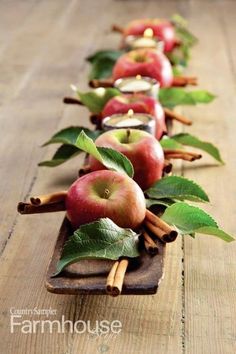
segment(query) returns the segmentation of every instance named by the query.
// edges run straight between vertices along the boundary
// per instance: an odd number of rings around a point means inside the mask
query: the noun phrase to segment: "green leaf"
[[[220,229],[215,221],[211,216],[201,209],[197,207],[189,205],[183,202],[177,202],[167,208],[161,218],[169,224],[174,226],[178,229],[180,233],[184,235],[198,233],[207,234],[215,236],[220,238],[225,241],[230,242],[234,240],[234,238]]]
[[[173,16],[172,14],[171,21],[175,26],[180,26],[186,28],[188,24],[187,20],[179,14],[174,14]]]
[[[55,167],[59,165],[76,156],[82,152],[82,151],[75,146],[71,145],[65,145],[67,144],[60,146],[58,150],[56,152],[51,160],[43,161],[38,164],[40,166],[51,167]]]
[[[175,30],[176,36],[181,41],[180,45],[176,46],[170,53],[167,53],[169,60],[175,65],[181,65],[182,67],[186,67],[190,58],[190,48],[197,42],[197,38],[188,30],[187,26],[187,22],[184,18],[177,14],[176,14],[171,19],[175,26]]]
[[[215,97],[215,95],[214,95],[209,92],[204,90],[186,91],[186,90],[182,88],[173,87],[171,88],[161,88],[159,92],[159,100],[162,105],[169,108],[173,108],[178,105],[195,105],[199,103],[210,103]]]
[[[176,106],[177,105],[181,105],[184,100],[186,95],[186,91],[184,89],[180,88],[172,87],[174,88],[161,88],[159,91],[159,100],[162,105],[168,107],[172,108]]]
[[[94,140],[102,133],[98,130],[92,131],[88,128],[73,126],[66,128],[61,130],[54,135],[51,139],[46,142],[43,146],[49,145],[50,144],[61,143],[64,145],[61,145],[53,156],[51,160],[42,161],[37,165],[48,167],[55,167],[60,165],[70,159],[76,156],[82,152],[75,144],[78,137],[81,131],[85,131],[88,136]]]
[[[197,43],[198,40],[197,37],[190,32],[187,27],[188,23],[187,22],[183,17],[178,14],[176,14],[172,16],[171,20],[174,24],[176,28],[176,32],[177,36],[181,40],[183,45],[190,47]]]
[[[108,218],[103,218],[99,220],[82,226],[77,230],[74,233],[65,244],[62,253],[61,257],[57,265],[57,269],[54,276],[59,274],[66,266],[84,259],[104,259],[117,260],[121,257],[139,257],[138,246],[138,236],[140,236],[130,229],[121,228]]]
[[[164,137],[160,140],[160,143],[163,149],[183,149],[183,145],[179,143],[175,140],[166,136],[162,136]]]
[[[190,97],[192,102],[193,100],[194,104],[199,104],[201,103],[206,104],[212,102],[215,98],[216,96],[213,94],[207,91],[203,90],[195,90],[187,93],[187,98]],[[186,102],[188,102],[187,99]]]
[[[100,147],[96,147],[95,143],[82,131],[78,137],[76,142],[76,146],[94,157],[99,161],[106,167],[109,169],[114,170],[118,172],[125,173],[132,178],[134,174],[133,166],[130,161],[126,156],[122,154],[117,151],[110,148]]]
[[[45,146],[51,144],[59,143],[66,144],[74,145],[76,141],[78,136],[82,130],[91,138],[94,140],[101,134],[101,131],[97,130],[90,130],[90,129],[78,126],[72,126],[61,130],[52,136],[52,138],[42,145]]]
[[[176,142],[180,144],[194,147],[203,150],[219,162],[223,164],[224,162],[217,147],[211,143],[203,141],[196,137],[186,133],[181,133],[171,137],[171,139],[176,141]]]
[[[115,61],[108,59],[99,59],[92,64],[92,67],[89,76],[89,80],[98,79],[103,79],[108,78],[112,76],[113,66],[114,68]]]
[[[177,27],[176,29],[176,33],[177,37],[181,40],[180,48],[183,47],[191,48],[192,46],[196,44],[198,40],[197,39],[190,31],[186,28]]]
[[[89,77],[90,80],[94,79],[98,79],[107,78],[112,76],[112,72],[114,65],[117,60],[123,53],[123,51],[101,50],[103,51],[99,51],[87,58],[88,61],[92,64],[92,68]]]
[[[235,240],[233,237],[224,231],[218,228],[213,227],[209,226],[208,227],[204,227],[200,228],[197,230],[195,231],[202,234],[206,234],[216,236],[227,242],[231,242]]]
[[[82,103],[88,108],[90,112],[97,114],[101,113],[105,105],[111,98],[120,94],[119,90],[118,90],[114,88],[103,88],[101,87],[85,93],[77,92],[78,95]]]
[[[181,76],[183,73],[183,65],[182,65],[178,63],[177,63],[173,65],[172,64],[173,75],[176,76]]]
[[[178,149],[176,150],[182,149],[184,152],[184,146],[191,146],[199,149],[206,152],[207,153],[214,158],[219,162],[223,164],[224,162],[217,147],[211,143],[203,141],[196,137],[186,133],[181,133],[176,135],[175,135],[170,138],[165,136],[161,139],[160,143],[163,149]]]
[[[124,51],[114,50],[100,50],[89,56],[85,59],[91,63],[93,63],[98,60],[101,59],[109,59],[115,61],[124,53]]]
[[[162,207],[167,207],[175,203],[175,201],[171,199],[156,199],[146,198],[146,207],[149,208],[152,206],[157,205],[164,206]]]
[[[174,48],[171,52],[167,53],[166,54],[172,65],[172,67],[176,67],[177,66],[181,68],[182,68],[182,71],[178,70],[180,76],[182,73],[183,69],[187,67],[189,59],[190,59],[189,47],[183,44],[179,46]],[[178,74],[174,73],[177,71],[175,70],[173,70],[174,76],[178,76]]]
[[[198,207],[192,206],[183,202],[177,202],[166,209],[163,215],[162,214],[162,219],[171,225],[175,225],[179,229],[180,233],[185,234],[196,232],[197,229],[207,226],[218,227],[216,223],[213,218],[204,211]]]
[[[152,187],[148,189],[145,193],[149,197],[153,199],[171,198],[181,200],[188,200],[198,202],[209,202],[209,198],[202,188],[197,184],[191,180],[180,176],[168,176],[161,179],[155,183]]]

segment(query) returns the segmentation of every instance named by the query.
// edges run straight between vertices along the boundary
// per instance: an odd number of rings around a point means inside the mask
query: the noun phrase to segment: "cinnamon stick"
[[[194,157],[187,154],[172,154],[168,155],[168,158],[173,159],[180,159],[186,161],[192,162],[196,160],[201,158],[201,155],[198,156],[200,157]]]
[[[198,157],[199,157],[200,154],[195,152],[185,151],[187,150],[175,149],[164,149],[165,156],[166,155],[177,153],[186,153],[191,156]]]
[[[64,211],[66,210],[65,203],[63,202],[53,203],[42,205],[33,205],[29,203],[20,202],[19,204],[18,202],[17,211],[21,214],[31,214],[44,213],[55,212]]]
[[[192,125],[192,121],[186,117],[171,110],[167,108],[164,108],[164,110],[166,118],[167,118],[178,121],[179,122],[186,125]]]
[[[99,115],[95,114],[91,114],[90,117],[90,122],[93,124],[98,126],[100,124],[101,126],[101,119],[99,119]]]
[[[94,79],[89,81],[89,86],[93,88],[104,87],[113,87],[114,82],[113,78],[108,78],[106,79],[100,79],[102,80]]]
[[[179,46],[183,43],[182,42],[179,38],[175,38],[175,46]]]
[[[193,152],[185,151],[186,150],[170,149],[164,149],[165,158],[166,157],[169,159],[181,159],[186,161],[190,161],[191,162],[201,158],[202,156],[201,154]]]
[[[78,172],[79,177],[81,177],[86,174],[90,172],[91,172],[91,168],[90,165],[84,165]]]
[[[128,266],[128,260],[126,259],[122,259],[121,261],[117,261],[113,266],[107,278],[106,289],[107,293],[112,296],[114,297],[118,296],[121,292],[122,290],[125,273]]]
[[[157,237],[162,241],[165,242],[171,242],[175,240],[178,234],[176,230],[172,227],[170,226],[164,221],[147,209],[146,208],[145,222],[145,226]]]
[[[172,86],[179,86],[194,85],[194,86],[197,85],[197,77],[178,76],[175,76],[173,79]]]
[[[67,196],[67,191],[59,191],[61,192],[57,192],[46,195],[31,197],[30,200],[31,204],[36,206],[50,204],[52,203],[65,202],[66,194]]]
[[[164,162],[163,172],[166,173],[170,173],[172,170],[173,165],[172,164],[168,159],[165,159]]]
[[[83,104],[79,99],[72,97],[64,97],[63,102],[66,104],[72,104],[83,105]]]
[[[112,290],[112,287],[114,282],[115,276],[119,263],[119,261],[116,261],[113,265],[111,269],[107,278],[106,285],[106,292],[110,294]]]
[[[113,30],[111,31],[117,32],[123,34],[124,33],[124,29],[120,26],[115,24],[113,24],[111,28]]]
[[[174,229],[167,224],[167,223],[150,211],[151,210],[146,209],[145,219],[149,221],[156,226],[160,227],[164,231],[167,233]]]
[[[155,236],[162,240],[163,236],[167,234],[165,231],[156,225],[154,225],[154,224],[147,220],[145,220],[145,225],[154,235],[155,233]]]
[[[151,237],[150,237],[146,231],[143,231],[144,243],[145,248],[148,253],[152,255],[153,255],[157,254],[159,250],[158,247]]]
[[[166,243],[173,242],[176,238],[178,234],[177,231],[173,230],[172,230],[168,233],[167,233],[162,229],[160,227],[156,226],[150,222],[146,220],[145,222],[145,226],[146,226],[148,230],[150,230],[154,236],[155,236],[163,242]]]
[[[112,288],[112,296],[118,296],[121,292],[122,290],[125,273],[127,269],[128,265],[128,260],[126,259],[122,259],[119,263],[118,267],[116,271],[114,280]]]

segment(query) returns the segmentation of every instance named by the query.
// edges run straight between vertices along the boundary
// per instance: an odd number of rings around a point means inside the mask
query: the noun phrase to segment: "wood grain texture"
[[[0,294],[1,302],[0,351],[5,354],[80,353],[136,353],[195,353],[235,353],[235,347],[235,247],[206,236],[199,236],[194,240],[186,238],[183,245],[180,238],[167,248],[164,280],[157,295],[145,296],[124,296],[113,299],[105,296],[72,296],[49,294],[44,287],[45,275],[64,213],[23,217],[16,214],[16,203],[30,195],[46,193],[67,188],[76,177],[81,158],[75,159],[56,169],[37,168],[37,162],[50,158],[56,146],[43,149],[39,146],[56,131],[69,125],[88,124],[88,113],[84,107],[62,106],[62,97],[69,93],[69,84],[78,82],[81,89],[86,89],[87,65],[83,59],[98,48],[116,48],[120,37],[109,32],[110,25],[116,22],[122,24],[133,18],[158,15],[165,18],[178,11],[190,20],[190,26],[201,39],[194,51],[189,73],[199,75],[201,86],[219,94],[218,100],[207,107],[184,109],[184,113],[194,120],[194,126],[189,131],[216,142],[222,150],[227,166],[217,168],[212,161],[206,157],[194,165],[184,164],[184,174],[202,184],[210,193],[212,204],[209,209],[229,232],[236,232],[232,216],[236,214],[232,196],[235,192],[235,159],[232,152],[236,149],[234,134],[235,118],[235,77],[232,72],[235,67],[234,23],[235,3],[231,1],[148,1],[65,1],[0,1],[0,14],[5,13],[4,22],[0,21],[0,120],[1,124],[0,155],[1,183],[0,187],[1,205],[0,219],[1,225]],[[78,335],[67,332],[63,334],[38,333],[23,336],[18,327],[11,335],[9,310],[13,307],[19,309],[50,308],[57,309],[57,314],[49,318],[61,320],[62,315],[71,320],[90,320],[93,325],[96,320],[121,320],[123,327],[122,332],[118,336],[98,337],[88,333]],[[37,320],[38,316],[30,315],[23,318]],[[183,172],[181,165],[177,172]]]
[[[235,221],[236,210],[234,198],[236,192],[235,183],[236,171],[235,158],[236,154],[235,133],[236,126],[235,117],[235,64],[232,59],[235,53],[235,42],[234,38],[235,26],[232,13],[236,10],[236,4],[225,2],[216,6],[208,2],[202,6],[198,4],[189,11],[189,18],[193,29],[201,40],[198,46],[194,51],[190,69],[198,73],[200,78],[200,85],[214,92],[218,97],[216,101],[207,108],[201,107],[197,109],[186,110],[187,114],[190,110],[195,125],[188,130],[204,139],[217,142],[227,165],[221,167],[217,166],[211,159],[206,157],[198,164],[198,168],[194,169],[184,165],[184,175],[197,181],[210,193],[211,205],[206,208],[218,220],[220,225],[233,234],[236,234]],[[185,317],[184,332],[186,353],[234,353],[236,349],[235,333],[236,323],[235,300],[235,275],[236,269],[235,256],[236,244],[227,244],[212,237],[200,235],[194,240],[187,237],[184,241],[184,301],[183,305]],[[202,9],[201,26],[196,16]],[[209,28],[206,35],[205,28]]]

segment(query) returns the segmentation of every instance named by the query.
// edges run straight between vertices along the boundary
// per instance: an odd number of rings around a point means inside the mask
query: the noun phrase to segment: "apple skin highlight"
[[[164,155],[162,147],[155,137],[148,133],[140,130],[130,129],[113,129],[115,130],[108,131],[102,134],[96,139],[95,144],[98,146],[112,148],[124,154],[132,162],[134,169],[134,179],[143,190],[145,190],[152,186],[155,182],[161,178],[164,165]],[[92,171],[101,170],[105,167],[97,160],[91,156],[89,158],[89,164]]]
[[[159,82],[161,87],[168,87],[172,86],[173,80],[173,73],[171,65],[167,57],[161,52],[156,50],[148,49],[137,49],[124,54],[119,57],[114,66],[112,75],[114,80],[121,78],[128,77],[133,77],[139,75],[154,78]]]
[[[78,229],[81,225],[95,221],[101,218],[107,217],[109,218],[120,227],[136,229],[140,227],[145,217],[146,206],[143,192],[134,180],[124,174],[108,170],[101,170],[103,171],[92,172],[76,180],[69,189],[66,199],[66,204],[67,216],[71,223],[74,229]]]

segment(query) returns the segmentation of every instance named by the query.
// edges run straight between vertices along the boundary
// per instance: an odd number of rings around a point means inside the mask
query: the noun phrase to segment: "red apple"
[[[114,129],[116,130],[111,130],[104,133],[97,138],[95,142],[97,146],[112,148],[122,153],[129,158],[133,165],[134,169],[134,179],[138,184],[144,190],[152,186],[155,182],[161,178],[164,164],[164,155],[162,147],[155,137],[145,131],[132,129]],[[89,164],[92,171],[104,169],[104,166],[98,161],[94,157],[90,156],[89,159]]]
[[[133,21],[129,23],[126,29],[125,28],[124,36],[132,35],[137,36],[142,36],[147,28],[151,28],[153,31],[153,35],[164,42],[164,52],[168,52],[172,51],[176,44],[175,29],[175,28],[172,23],[164,19],[139,19]]]
[[[154,117],[156,124],[156,138],[159,140],[165,131],[166,133],[165,115],[162,107],[159,102],[154,99],[153,97],[147,96],[143,94],[124,94],[122,95],[113,97],[108,101],[103,109],[102,114],[102,118],[116,114],[126,114],[130,108],[136,113],[143,113],[152,115]]]
[[[137,49],[124,54],[120,56],[114,66],[113,71],[113,79],[116,80],[123,77],[129,77],[138,75],[150,77],[155,79],[159,82],[162,87],[171,87],[173,80],[173,73],[171,65],[167,57],[161,52],[156,50],[150,49]]]
[[[76,180],[69,189],[66,199],[67,216],[72,225],[75,229],[84,224],[92,222],[100,218],[108,217],[109,218],[120,227],[135,229],[139,227],[145,218],[145,212],[146,208],[144,195],[142,191],[135,181],[126,175],[116,172],[107,170],[103,170],[90,173]]]

